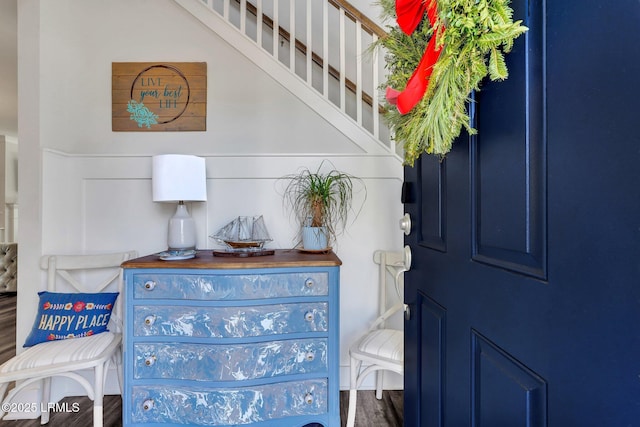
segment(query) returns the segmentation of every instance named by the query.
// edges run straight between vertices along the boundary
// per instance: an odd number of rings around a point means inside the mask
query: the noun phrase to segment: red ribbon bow
[[[386,91],[386,97],[388,102],[397,106],[398,110],[401,114],[406,114],[417,104],[427,91],[430,77],[434,66],[440,55],[441,47],[436,47],[436,34],[434,33],[431,37],[424,53],[417,67],[408,81],[405,89],[401,92],[388,87]],[[431,26],[434,26],[438,18],[436,0],[396,0],[396,8],[397,22],[400,28],[408,35],[412,34],[423,19],[425,11],[426,11]]]

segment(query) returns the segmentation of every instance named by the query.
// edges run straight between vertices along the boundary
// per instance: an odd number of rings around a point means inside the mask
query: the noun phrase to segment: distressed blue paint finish
[[[328,408],[327,379],[318,379],[299,382],[290,382],[243,388],[197,388],[177,386],[134,386],[131,393],[132,403],[132,421],[139,423],[195,424],[213,426],[243,425],[258,422],[303,415],[316,415],[326,413]]]
[[[328,331],[328,303],[297,303],[295,304],[279,304],[258,306],[222,307],[196,306],[134,306],[134,336],[176,336],[210,338],[235,338],[317,331]]]
[[[134,343],[134,379],[185,379],[199,381],[233,381],[277,377],[285,375],[327,372],[327,339],[306,339],[302,340],[287,340],[245,344],[212,346],[208,344],[166,343]]]
[[[216,260],[214,268],[203,268],[203,259],[211,255],[202,253],[195,269],[183,262],[178,269],[169,264],[161,268],[125,268],[126,312],[124,339],[124,364],[123,427],[168,425],[201,426],[299,427],[309,425],[328,427],[339,427],[339,264],[327,266],[280,266],[272,262],[263,268],[222,268]],[[153,264],[158,258],[150,258]],[[337,259],[332,255],[325,258]]]
[[[303,296],[319,296],[328,295],[328,276],[327,272],[309,273],[295,273],[248,275],[227,275],[177,274],[139,274],[134,276],[134,298],[157,299],[212,300],[241,300]]]

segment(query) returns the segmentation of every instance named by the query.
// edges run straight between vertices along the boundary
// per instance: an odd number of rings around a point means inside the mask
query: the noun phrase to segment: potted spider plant
[[[347,173],[339,171],[329,162],[323,161],[317,170],[313,171],[307,168],[301,168],[297,173],[285,176],[281,179],[288,181],[284,190],[284,202],[291,210],[301,227],[299,237],[303,250],[312,251],[327,251],[335,241],[337,236],[343,232],[347,224],[349,213],[353,211],[354,193],[354,185],[360,186],[367,191],[361,179]]]

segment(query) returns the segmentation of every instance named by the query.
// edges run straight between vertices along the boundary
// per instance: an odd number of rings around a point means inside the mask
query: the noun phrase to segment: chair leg
[[[93,427],[103,427],[103,402],[104,392],[105,370],[105,364],[99,364],[94,369],[95,374],[94,381],[94,391],[93,414]]]
[[[357,400],[357,389],[353,389],[349,391],[349,399],[348,414],[347,418],[346,427],[354,427],[355,423],[355,419]]]
[[[124,386],[123,382],[124,378],[123,373],[123,369],[122,356],[120,351],[117,351],[114,355],[114,361],[116,369],[117,375],[118,388],[119,392],[121,395],[123,394]]]
[[[354,427],[355,423],[356,408],[357,400],[357,391],[358,375],[360,368],[362,362],[355,359],[351,357],[350,366],[350,388],[349,397],[348,414],[347,418],[346,427]]]
[[[376,381],[376,399],[381,400],[382,398],[383,388],[383,384],[384,370],[380,370],[376,372],[376,378],[375,383]]]
[[[50,398],[51,382],[51,377],[47,377],[42,379],[41,400],[41,422],[40,420],[41,425],[48,424],[50,416],[49,407]],[[42,409],[44,405],[44,411]]]

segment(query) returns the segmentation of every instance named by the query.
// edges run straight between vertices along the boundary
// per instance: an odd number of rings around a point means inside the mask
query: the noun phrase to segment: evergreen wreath
[[[471,134],[477,133],[470,124],[467,108],[472,90],[479,90],[481,81],[488,75],[491,80],[500,81],[509,77],[504,57],[512,48],[515,39],[528,30],[520,20],[513,22],[509,0],[380,0],[384,18],[395,19],[399,26],[390,26],[388,35],[380,39],[374,47],[383,46],[387,52],[385,59],[388,71],[386,120],[395,135],[396,142],[403,144],[405,156],[404,163],[411,166],[422,153],[443,157],[450,151],[453,142],[463,127]],[[390,88],[406,88],[401,92]]]

